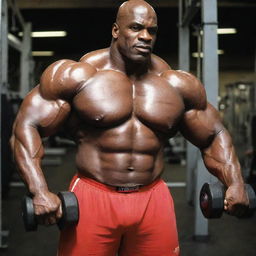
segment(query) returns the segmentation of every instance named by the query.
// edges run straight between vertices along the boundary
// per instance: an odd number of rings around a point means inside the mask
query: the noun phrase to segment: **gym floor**
[[[193,240],[194,222],[194,208],[187,203],[185,197],[185,188],[170,188],[175,202],[177,222],[182,256],[256,256],[256,216],[250,219],[246,219],[240,220],[225,214],[221,219],[209,221],[209,228],[210,240],[207,242],[197,242]],[[26,191],[24,186],[16,188],[11,187],[8,198],[3,200],[3,223],[4,229],[9,229],[8,248],[0,250],[0,255],[5,256],[49,256],[56,255],[56,251],[58,240],[58,228],[54,226],[48,228],[39,226],[38,232],[25,232],[22,222],[20,204],[22,198]],[[74,155],[75,153],[73,148],[69,148],[67,154],[63,159],[62,164],[58,166],[44,167],[45,173],[50,189],[54,192],[62,191],[67,189],[69,182],[75,172],[74,163]],[[185,182],[185,168],[177,164],[171,164],[166,163],[166,169],[163,178],[169,182]]]

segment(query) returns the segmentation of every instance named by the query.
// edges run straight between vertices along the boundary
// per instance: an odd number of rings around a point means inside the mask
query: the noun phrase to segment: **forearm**
[[[203,159],[206,167],[209,171],[226,185],[227,187],[233,184],[243,183],[243,180],[241,172],[241,168],[237,157],[235,151],[233,143],[231,138],[229,134],[224,127],[220,132],[215,135],[212,141],[208,147],[201,149]]]
[[[27,125],[23,126],[16,126],[13,135],[11,139],[11,144],[16,165],[19,172],[30,192],[33,194],[42,193],[40,192],[49,191],[41,168],[41,160],[43,156],[44,152],[41,139],[39,134],[35,127]]]
[[[36,126],[29,124],[25,121],[26,122],[15,122],[21,124],[14,127],[14,131],[11,140],[11,144],[14,155],[14,158],[18,168],[18,170],[22,177],[30,192],[33,196],[33,203],[34,213],[37,218],[37,222],[43,224],[47,225],[56,223],[62,215],[61,202],[57,195],[54,194],[49,191],[40,165],[43,156],[43,152],[42,141]]]

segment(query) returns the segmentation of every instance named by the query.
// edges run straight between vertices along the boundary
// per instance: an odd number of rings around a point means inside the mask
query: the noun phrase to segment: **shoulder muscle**
[[[43,73],[40,80],[40,87],[39,87],[41,95],[46,99],[54,100],[59,99],[64,99],[66,100],[73,97],[79,90],[82,83],[88,80],[96,71],[90,64],[86,63],[77,62],[70,60],[60,60],[50,65]]]
[[[170,70],[171,68],[165,61],[158,56],[153,54],[152,55],[152,63],[153,69],[157,71],[157,73],[161,74],[162,73],[165,71]]]
[[[169,70],[162,73],[161,76],[167,80],[171,86],[175,88],[179,91],[183,98],[187,109],[195,109],[202,110],[206,108],[207,104],[206,93],[204,87],[198,79],[193,75],[187,72],[178,70],[178,71],[173,70]]]
[[[102,69],[107,65],[109,58],[109,48],[103,48],[105,49],[96,50],[88,53],[83,56],[79,61],[85,63],[85,62],[88,63],[94,67],[98,70],[98,69]]]

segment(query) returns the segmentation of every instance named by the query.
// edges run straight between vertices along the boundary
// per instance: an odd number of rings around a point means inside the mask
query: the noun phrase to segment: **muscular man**
[[[61,214],[60,201],[57,196],[49,191],[40,164],[43,154],[42,137],[51,135],[61,126],[65,125],[77,144],[76,164],[78,172],[71,183],[70,189],[77,195],[80,207],[80,216],[78,225],[62,231],[61,235],[58,255],[65,256],[95,255],[100,256],[114,256],[118,253],[125,256],[156,256],[179,255],[179,250],[173,202],[168,189],[160,177],[163,171],[163,144],[179,130],[187,139],[200,148],[206,167],[226,185],[225,210],[236,215],[238,206],[249,204],[245,192],[239,164],[229,134],[223,126],[216,110],[207,102],[204,87],[193,75],[182,71],[174,71],[160,58],[151,53],[157,35],[157,17],[152,7],[143,0],[131,0],[121,4],[112,31],[112,41],[110,47],[89,53],[82,57],[80,61],[64,60],[53,63],[43,73],[39,85],[30,92],[23,102],[14,125],[12,145],[17,165],[24,180],[33,196],[35,213],[44,225],[55,224]]]

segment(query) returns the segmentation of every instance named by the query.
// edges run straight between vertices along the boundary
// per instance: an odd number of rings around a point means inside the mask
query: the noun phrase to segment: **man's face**
[[[131,10],[124,16],[119,20],[117,25],[114,25],[113,30],[113,36],[116,40],[118,49],[121,54],[131,60],[136,61],[144,61],[149,58],[153,48],[156,39],[157,27],[157,18],[153,10],[151,10],[143,6],[138,6]]]

